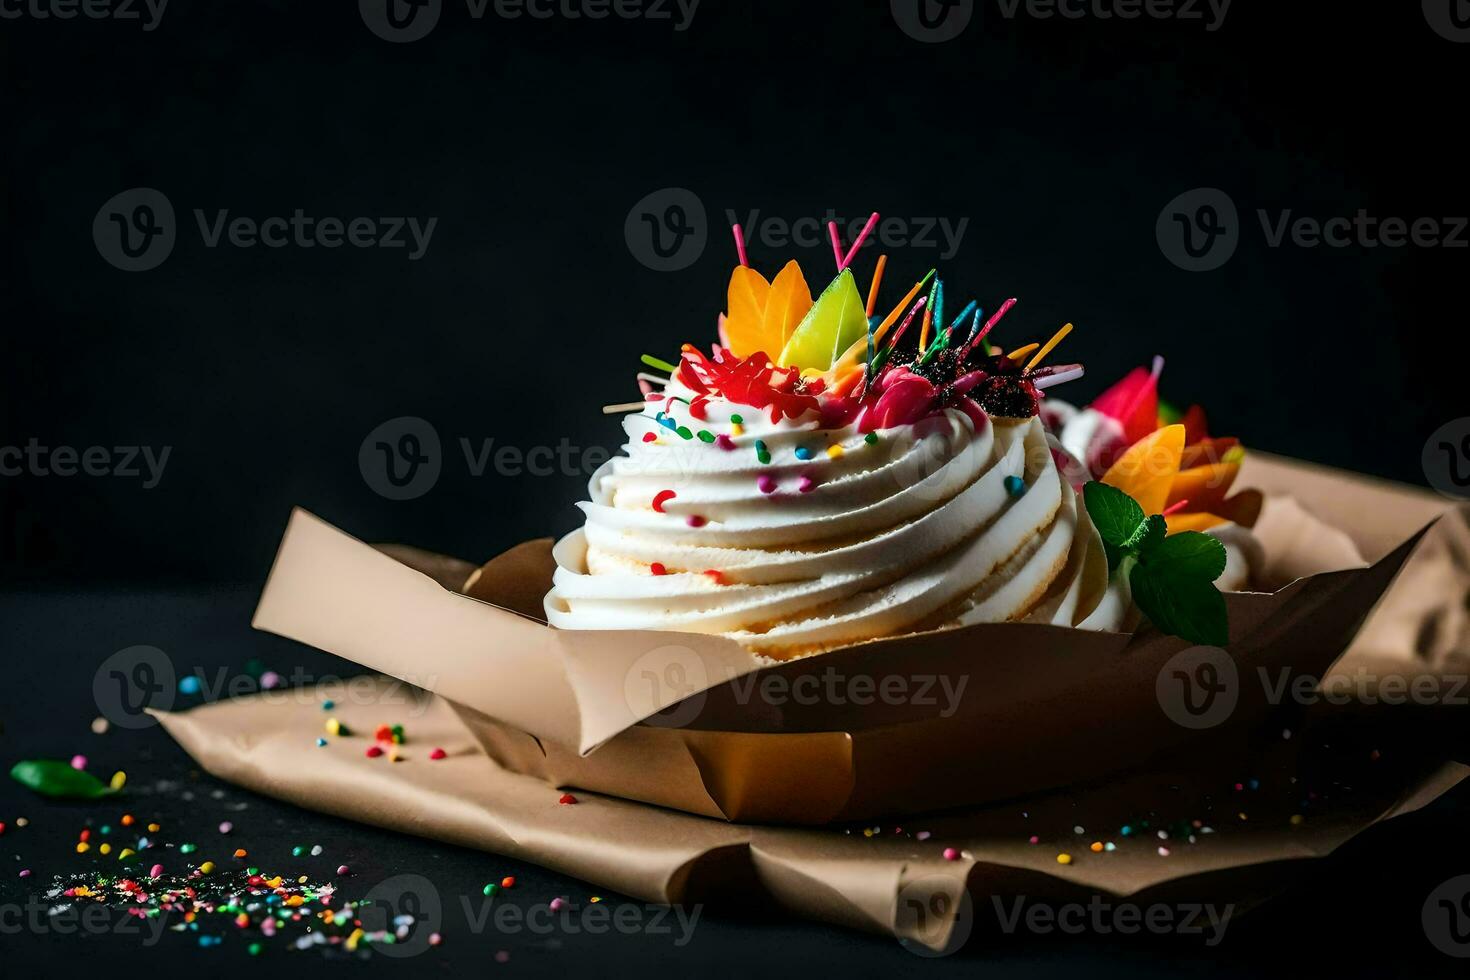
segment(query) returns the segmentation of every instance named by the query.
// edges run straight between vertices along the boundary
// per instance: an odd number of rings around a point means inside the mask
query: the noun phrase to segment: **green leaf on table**
[[[1224,646],[1229,642],[1228,616],[1224,598],[1211,580],[1179,574],[1170,570],[1168,564],[1140,563],[1132,568],[1129,579],[1134,599],[1140,609],[1159,630],[1197,644]]]
[[[114,790],[91,774],[74,768],[69,763],[59,760],[24,760],[15,764],[10,773],[12,779],[41,795],[54,798],[93,799],[113,794]]]

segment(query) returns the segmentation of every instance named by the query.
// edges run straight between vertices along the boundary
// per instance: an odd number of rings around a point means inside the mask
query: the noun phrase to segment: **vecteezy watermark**
[[[171,920],[168,912],[158,915],[137,915],[100,904],[56,903],[38,896],[30,896],[22,903],[0,903],[0,936],[13,936],[18,934],[67,936],[72,935],[106,935],[139,938],[141,947],[151,948],[159,942],[165,932],[177,924]]]
[[[1430,27],[1439,35],[1447,40],[1458,43],[1470,43],[1470,4],[1463,0],[1422,0],[1422,8],[1424,16]]]
[[[924,709],[939,718],[951,718],[958,710],[970,679],[969,675],[884,673],[848,673],[832,665],[790,676],[782,672],[756,671],[740,674],[707,663],[693,648],[671,643],[652,649],[635,660],[625,672],[624,687],[625,700],[633,715],[659,727],[683,727],[699,716],[707,702],[707,691],[721,683],[727,686],[734,704],[776,707],[824,705],[834,707],[906,706]]]
[[[422,693],[437,686],[438,674],[392,678],[364,674],[347,679],[331,674],[318,675],[294,666],[288,674],[267,671],[258,676],[222,668],[178,667],[167,653],[155,646],[139,645],[120,650],[107,657],[94,672],[92,689],[99,714],[119,729],[144,729],[157,723],[148,710],[171,710],[179,696],[208,703],[252,695],[264,704],[285,703],[300,705],[318,705],[325,696],[342,705],[393,709],[397,717],[421,718],[431,701]]]
[[[829,242],[828,222],[836,223],[844,242],[853,242],[865,226],[868,216],[854,217],[841,216],[830,208],[821,216],[810,215],[789,219],[752,210],[743,215],[728,209],[725,213],[728,224],[740,224],[748,243],[759,244],[769,249],[780,250],[793,246],[805,248],[824,246]],[[938,252],[939,258],[945,261],[953,259],[957,253],[970,221],[970,217],[916,216],[887,216],[881,218],[870,235],[863,243],[863,248],[878,247],[890,250],[911,247]]]
[[[1062,19],[1067,20],[1130,21],[1143,19],[1203,24],[1205,32],[1214,33],[1223,26],[1233,0],[995,0],[996,10],[1004,20],[1013,21],[1023,17],[1036,20]],[[976,13],[976,0],[890,0],[890,9],[895,22],[910,38],[927,43],[940,43],[956,39],[965,31]]]
[[[121,22],[140,22],[144,32],[151,32],[158,27],[169,0],[0,0],[0,19],[9,20],[70,20],[80,17],[92,20],[111,20]]]
[[[682,948],[692,940],[703,909],[699,904],[689,906],[618,902],[596,902],[580,903],[561,898],[524,907],[488,897],[476,901],[468,896],[461,896],[461,904],[471,934],[478,935],[490,930],[506,935],[529,934],[534,936],[561,935],[604,935],[609,933],[669,938],[675,947]]]
[[[1182,727],[1196,730],[1214,727],[1226,721],[1234,711],[1240,696],[1239,672],[1234,660],[1227,651],[1216,647],[1194,646],[1176,653],[1160,670],[1156,680],[1156,697],[1163,712],[1171,720]]]
[[[701,0],[463,0],[470,20],[481,21],[488,15],[505,21],[538,20],[600,21],[610,18],[670,24],[675,32],[685,32],[691,26]],[[359,0],[359,9],[363,22],[374,35],[388,42],[405,43],[420,40],[428,35],[440,21],[444,6],[443,0]]]
[[[702,256],[709,239],[709,225],[703,201],[692,191],[681,187],[667,187],[650,193],[634,204],[625,218],[624,237],[630,253],[641,264],[654,271],[673,272],[688,268]]]
[[[249,216],[232,214],[230,208],[196,209],[192,212],[201,243],[207,248],[334,249],[345,246],[360,249],[405,249],[408,261],[417,261],[425,255],[439,218],[435,217],[398,216],[316,217],[297,207],[288,215]],[[93,220],[93,238],[100,255],[113,266],[128,272],[148,271],[160,265],[172,252],[181,233],[169,198],[154,188],[140,187],[121,192],[104,203]]]
[[[1470,415],[1449,422],[1437,429],[1425,443],[1421,460],[1428,483],[1437,491],[1447,496],[1458,498],[1470,498]]]
[[[1240,227],[1234,201],[1224,192],[1215,188],[1197,188],[1178,195],[1163,207],[1156,222],[1156,238],[1161,251],[1167,259],[1180,268],[1192,272],[1209,271],[1220,267],[1232,257],[1240,241]]]
[[[0,444],[0,477],[18,477],[24,475],[42,478],[66,478],[79,476],[141,479],[144,490],[158,487],[172,451],[172,446],[99,446],[77,447],[66,445],[44,446],[37,437],[32,437],[22,446]]]
[[[117,651],[100,664],[93,678],[94,701],[101,715],[113,725],[125,729],[145,728],[157,723],[146,709],[168,710],[172,707],[176,689],[176,677],[172,661],[160,648],[139,644]]]
[[[1410,218],[1372,215],[1360,208],[1351,216],[1316,217],[1296,215],[1293,209],[1255,210],[1265,244],[1272,249],[1290,246],[1308,249],[1323,248],[1470,248],[1470,218],[1453,216]],[[1187,271],[1211,271],[1225,264],[1235,254],[1244,230],[1233,199],[1218,188],[1197,188],[1178,195],[1162,208],[1156,222],[1156,236],[1161,252],[1171,263]]]
[[[963,947],[968,940],[974,925],[973,903],[963,880],[952,875],[930,874],[905,882],[896,896],[894,912],[894,931],[903,947],[921,957],[935,958],[949,955]]]
[[[1237,707],[1248,680],[1258,685],[1265,702],[1273,707],[1288,703],[1307,707],[1321,703],[1337,706],[1357,704],[1470,706],[1470,675],[1446,673],[1378,673],[1361,667],[1350,673],[1338,672],[1321,677],[1307,673],[1295,673],[1287,666],[1271,669],[1260,665],[1243,677],[1232,655],[1217,647],[1190,647],[1173,656],[1161,669],[1156,679],[1157,700],[1166,716],[1181,727],[1198,730],[1215,727],[1229,720]]]
[[[446,456],[437,429],[427,420],[414,416],[403,416],[384,422],[373,429],[360,444],[358,458],[360,472],[370,489],[389,500],[413,500],[431,491],[442,475]],[[476,478],[492,475],[512,478],[566,476],[589,477],[613,456],[610,450],[599,445],[581,446],[563,437],[554,445],[520,446],[497,442],[496,437],[459,437],[456,442],[468,474]]]
[[[1203,937],[1206,946],[1214,947],[1222,941],[1235,909],[1233,905],[1116,902],[1095,894],[1086,902],[1054,903],[1030,902],[1024,895],[1008,899],[993,895],[992,902],[1000,929],[1007,935],[1022,931],[1040,935],[1062,934],[1069,935],[1134,935],[1139,934],[1195,936]]]
[[[358,913],[363,929],[369,933],[391,933],[394,939],[393,943],[372,943],[372,952],[394,958],[405,958],[418,955],[428,950],[443,923],[443,905],[439,891],[428,879],[416,874],[402,874],[383,880],[367,891]]]
[[[1443,882],[1428,895],[1421,910],[1421,921],[1426,937],[1441,953],[1456,958],[1470,958],[1470,875],[1461,875]]]

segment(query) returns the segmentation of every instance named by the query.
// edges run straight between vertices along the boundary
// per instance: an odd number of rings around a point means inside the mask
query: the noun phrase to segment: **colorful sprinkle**
[[[763,474],[757,477],[756,483],[758,490],[763,494],[772,494],[777,488],[777,483],[775,479],[767,474]]]
[[[677,496],[675,491],[666,489],[658,492],[654,497],[652,501],[652,509],[658,513],[665,513],[663,506],[666,502],[673,499]]]
[[[318,747],[323,747],[327,746],[328,742],[326,738],[318,736],[315,741]]]
[[[878,443],[880,437],[874,432],[869,432],[864,437],[864,442],[868,445],[874,445]]]
[[[431,750],[428,757],[432,760],[441,760],[447,757],[446,751],[440,747],[436,747]]]
[[[335,706],[335,701],[331,699],[324,699],[321,704],[322,710],[332,710]]]
[[[678,426],[675,430],[680,437],[686,440],[693,439],[693,432],[686,426]]]
[[[350,874],[350,868],[346,864],[339,866],[336,870],[336,875],[343,876]]]
[[[714,440],[714,444],[719,448],[726,451],[734,451],[736,447],[730,436],[723,434],[718,434]]]
[[[244,849],[236,849],[233,853],[233,857],[238,860],[247,857],[247,851]]]
[[[694,528],[702,527],[707,523],[707,519],[705,517],[698,515],[690,515],[686,520],[687,525]]]
[[[375,744],[365,749],[365,755],[369,758],[374,758],[382,756],[384,752],[380,745]]]
[[[202,685],[199,677],[195,675],[187,675],[178,681],[177,687],[180,693],[187,695],[193,695],[199,693]]]
[[[661,576],[669,574],[664,564],[660,562],[652,562],[649,567],[652,575],[657,576]]]
[[[742,415],[732,413],[730,416],[730,420],[732,424],[739,425],[743,424],[744,420]]]
[[[1004,486],[1007,493],[1012,497],[1021,497],[1026,491],[1026,485],[1024,481],[1021,477],[1013,475],[1009,475],[1004,478]]]
[[[951,847],[946,847],[942,853],[945,860],[950,861],[960,860],[960,852],[955,848]]]
[[[263,690],[271,690],[281,686],[283,679],[280,674],[274,671],[265,671],[260,678],[260,685]]]
[[[552,911],[558,911],[564,907],[565,903],[563,899],[559,897],[552,899],[549,904],[549,909]]]
[[[706,444],[710,444],[714,443],[716,438],[715,434],[707,430],[700,430],[697,434],[698,439]]]
[[[1067,853],[1059,853],[1056,858],[1057,863],[1063,865],[1069,865],[1074,861],[1071,855]]]
[[[841,457],[844,455],[845,451],[842,445],[838,444],[834,444],[829,446],[826,451],[829,458],[836,459]]]
[[[795,448],[794,452],[797,459],[803,461],[809,461],[813,455],[812,451],[808,446],[800,445]]]
[[[484,896],[491,897],[498,893],[500,889],[499,886],[494,883],[487,883],[482,889],[482,893]]]
[[[225,821],[220,823],[218,829],[220,834],[229,834],[233,829],[233,825],[230,821]]]
[[[798,478],[797,488],[800,493],[810,493],[816,486],[816,482],[809,476],[804,475]]]
[[[739,437],[744,434],[744,426],[739,423],[732,423],[731,428],[731,435]]]
[[[755,440],[754,447],[758,461],[762,464],[769,464],[771,461],[771,456],[767,447],[763,440]]]
[[[558,803],[562,805],[571,805],[576,804],[580,801],[572,794],[568,793],[564,793],[558,798]]]
[[[515,886],[516,880],[513,876],[507,876],[502,879],[500,884],[503,889],[509,889]]]
[[[121,770],[114,772],[109,782],[110,788],[114,791],[118,791],[124,788],[127,780],[126,772]]]
[[[654,442],[657,438],[656,434],[650,431],[651,432],[645,432],[642,437],[642,441],[646,443]]]
[[[728,584],[722,572],[715,570],[705,570],[702,574],[708,577],[717,585],[724,585]]]
[[[70,761],[70,766],[76,770],[85,770],[88,761],[86,756],[78,754],[72,757]]]

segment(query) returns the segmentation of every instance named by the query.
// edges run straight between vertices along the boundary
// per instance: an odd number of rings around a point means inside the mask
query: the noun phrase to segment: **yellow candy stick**
[[[1024,371],[1031,371],[1073,330],[1073,323],[1067,323],[1057,332],[1025,366]]]

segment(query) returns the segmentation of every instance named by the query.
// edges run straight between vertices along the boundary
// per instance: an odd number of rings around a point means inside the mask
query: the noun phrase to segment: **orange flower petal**
[[[1166,505],[1171,505],[1182,500],[1188,500],[1188,511],[1218,511],[1217,505],[1223,501],[1239,472],[1240,464],[1236,462],[1198,466],[1181,470],[1170,488]]]
[[[1102,482],[1122,490],[1134,498],[1148,515],[1158,514],[1165,508],[1171,487],[1178,474],[1186,430],[1183,425],[1175,424],[1156,430],[1133,444],[1104,474]]]
[[[764,344],[764,329],[765,313],[771,289],[770,285],[756,270],[743,266],[737,266],[732,273],[728,290],[728,314],[724,325],[732,353],[739,357],[744,357],[761,350],[780,349]]]

